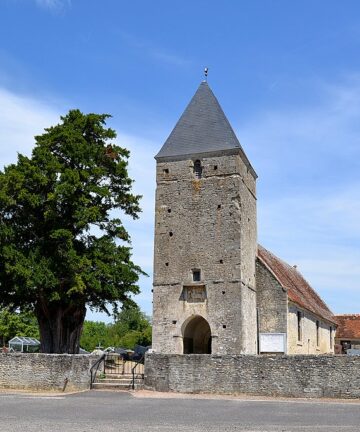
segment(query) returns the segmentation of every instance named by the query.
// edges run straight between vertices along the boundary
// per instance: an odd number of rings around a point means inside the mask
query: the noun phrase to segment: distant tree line
[[[39,338],[39,329],[36,318],[34,314],[30,312],[12,312],[6,308],[0,311],[0,340],[1,346],[6,345],[9,340],[16,336],[24,336],[28,337]]]
[[[129,349],[133,349],[135,345],[140,345],[147,346],[151,345],[151,333],[152,331],[150,318],[137,307],[134,306],[123,310],[116,315],[113,323],[107,324],[103,322],[85,321],[83,327],[79,345],[84,349],[91,352],[97,347],[121,347]],[[0,341],[2,345],[6,345],[14,336],[23,336],[39,338],[39,327],[35,315],[30,312],[12,312],[8,309],[2,309],[0,312]]]
[[[131,349],[136,345],[140,345],[147,346],[151,345],[151,339],[152,329],[150,319],[136,307],[122,310],[116,317],[114,323],[107,324],[102,322],[85,321],[82,334],[80,340],[80,346],[88,351],[92,351],[95,347],[100,346],[104,348],[109,347],[121,347]]]

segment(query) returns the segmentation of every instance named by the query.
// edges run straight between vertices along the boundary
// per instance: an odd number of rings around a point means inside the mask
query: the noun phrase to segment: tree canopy
[[[132,303],[131,295],[139,292],[138,279],[142,271],[131,259],[130,238],[120,218],[113,211],[118,210],[136,219],[140,211],[139,202],[140,197],[132,193],[133,180],[129,178],[127,168],[129,151],[111,142],[116,138],[115,130],[106,127],[107,114],[84,114],[77,110],[71,110],[58,125],[45,129],[45,133],[35,137],[35,145],[30,158],[19,153],[17,163],[7,166],[0,173],[0,307],[20,308],[34,311],[40,327],[41,351],[78,353],[80,335],[86,312],[86,305],[93,309],[107,312],[110,304],[116,313],[119,301],[125,306]]]
[[[125,309],[119,312],[116,317],[115,322],[112,327],[111,332],[114,342],[114,346],[118,346],[126,348],[132,348],[136,345],[148,346],[151,345],[152,332],[152,328],[150,320],[139,308],[135,307]]]
[[[136,345],[151,346],[151,326],[150,319],[136,307],[125,309],[118,314],[114,323],[108,324],[101,322],[85,321],[81,338],[81,347],[89,351],[93,351],[98,345],[103,348],[112,347],[120,347],[129,349],[133,349]]]

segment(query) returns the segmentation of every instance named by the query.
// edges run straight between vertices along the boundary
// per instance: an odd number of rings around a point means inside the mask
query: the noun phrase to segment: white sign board
[[[347,349],[346,353],[348,354],[346,355],[360,355],[360,350],[358,349]]]
[[[286,333],[260,333],[259,335],[260,353],[286,353]]]

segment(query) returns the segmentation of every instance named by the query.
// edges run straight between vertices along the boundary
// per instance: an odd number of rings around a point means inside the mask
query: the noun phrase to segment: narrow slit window
[[[297,330],[298,342],[301,342],[302,340],[302,313],[301,311],[297,311]]]
[[[201,162],[200,160],[196,160],[194,163],[194,170],[195,178],[197,179],[201,179],[202,177],[202,169]]]
[[[201,280],[201,271],[199,270],[193,270],[193,281],[196,282],[200,282]]]
[[[320,344],[320,322],[318,321],[316,321],[316,345],[319,346]]]
[[[330,349],[333,349],[333,329],[334,328],[330,327]]]

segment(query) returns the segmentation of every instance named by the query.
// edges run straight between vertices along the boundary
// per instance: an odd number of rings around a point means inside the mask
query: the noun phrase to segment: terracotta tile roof
[[[341,315],[336,315],[336,319],[338,323],[338,327],[336,333],[336,338],[351,339],[360,339],[360,314],[345,314]]]
[[[333,323],[337,323],[336,318],[325,303],[296,269],[280,259],[260,245],[258,245],[258,259],[263,263],[279,282],[283,288],[287,290],[288,296],[289,299],[301,307],[308,310],[316,315]]]

